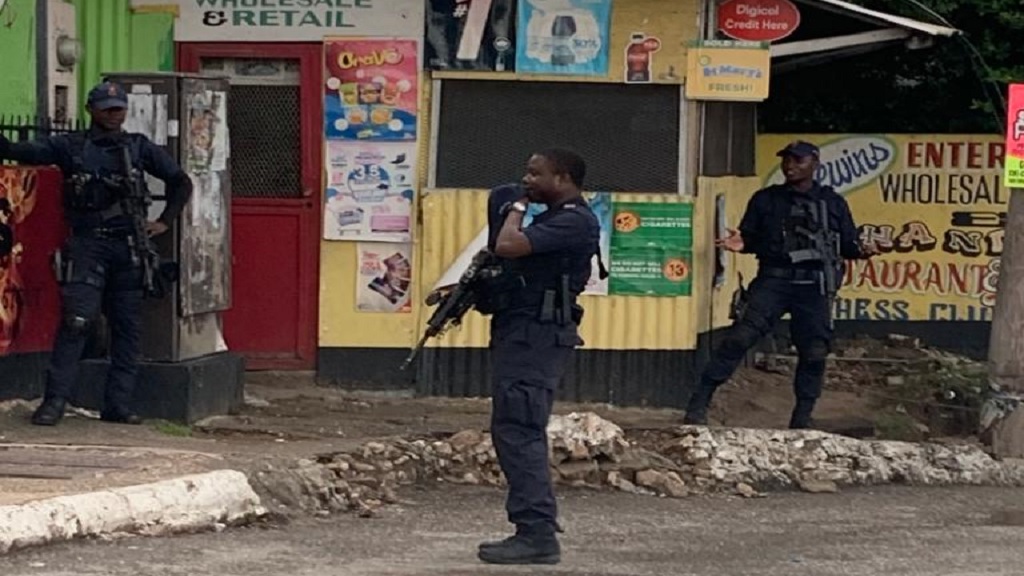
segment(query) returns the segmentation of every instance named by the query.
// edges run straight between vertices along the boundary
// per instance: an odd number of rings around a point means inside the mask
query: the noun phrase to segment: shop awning
[[[895,43],[903,43],[907,49],[918,49],[930,47],[936,37],[952,37],[962,33],[954,28],[921,21],[906,17],[873,10],[841,0],[795,0],[799,5],[811,7],[830,12],[871,25],[873,29],[850,34],[795,40],[771,45],[774,71],[782,67],[801,66],[859,54],[879,49]]]

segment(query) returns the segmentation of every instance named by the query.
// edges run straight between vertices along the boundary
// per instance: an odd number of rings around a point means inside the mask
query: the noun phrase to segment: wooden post
[[[1024,458],[1024,359],[1024,189],[1016,188],[1011,190],[1005,233],[1004,245],[999,268],[998,287],[990,336],[989,353],[990,381],[999,386],[998,396],[990,400],[986,407],[995,418],[985,432],[992,452],[998,458]]]

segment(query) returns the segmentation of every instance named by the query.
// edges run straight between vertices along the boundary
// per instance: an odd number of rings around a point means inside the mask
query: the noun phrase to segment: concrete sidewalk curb
[[[243,472],[232,470],[221,470],[152,483],[35,501],[19,505],[0,507],[0,555],[15,549],[86,537],[122,533],[157,535],[213,528],[263,516],[267,513]]]

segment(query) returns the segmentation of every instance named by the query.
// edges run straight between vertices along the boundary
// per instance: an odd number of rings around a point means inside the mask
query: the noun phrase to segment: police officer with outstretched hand
[[[686,424],[706,424],[710,402],[716,389],[730,378],[749,349],[772,330],[784,313],[791,313],[791,337],[799,353],[794,384],[796,400],[789,425],[792,429],[809,428],[813,410],[822,388],[827,359],[832,343],[832,301],[843,277],[844,259],[865,259],[875,254],[874,247],[861,245],[847,201],[832,189],[815,181],[814,176],[819,166],[819,149],[809,142],[795,141],[778,152],[785,183],[758,190],[750,200],[738,230],[730,230],[727,238],[716,240],[716,245],[729,251],[754,254],[758,260],[758,274],[751,284],[747,302],[705,369],[688,405],[685,418]]]
[[[143,271],[133,233],[135,225],[125,200],[131,189],[129,180],[147,172],[166,183],[167,205],[157,221],[145,222],[145,233],[152,237],[166,232],[184,208],[192,192],[191,180],[167,152],[142,135],[123,132],[128,102],[124,88],[116,83],[104,82],[93,88],[86,99],[92,125],[85,131],[14,144],[0,135],[0,157],[29,165],[54,165],[62,171],[64,182],[64,214],[71,234],[55,260],[62,299],[62,319],[49,363],[44,400],[31,418],[34,425],[55,425],[60,421],[73,389],[88,333],[103,308],[107,314],[111,332],[111,360],[101,418],[106,421],[133,424],[142,423],[130,405],[141,354],[141,311],[143,299]]]
[[[483,562],[499,564],[553,564],[560,561],[556,503],[549,472],[547,429],[556,390],[576,346],[582,344],[577,331],[583,311],[576,301],[590,278],[592,257],[598,252],[600,230],[597,219],[581,195],[586,169],[583,159],[573,151],[553,149],[534,154],[529,160],[521,185],[501,186],[492,191],[488,206],[489,248],[497,258],[503,271],[476,307],[485,314],[492,314],[491,339],[493,378],[491,434],[499,462],[509,485],[506,506],[509,521],[516,526],[516,534],[501,541],[480,544],[478,555]],[[525,229],[523,220],[531,202],[547,206]]]

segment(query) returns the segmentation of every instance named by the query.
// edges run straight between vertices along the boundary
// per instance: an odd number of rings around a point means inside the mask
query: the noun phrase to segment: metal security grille
[[[656,85],[627,85],[586,83],[445,80],[442,85],[437,147],[436,185],[443,188],[490,188],[500,183],[520,180],[527,159],[531,153],[547,147],[564,146],[578,151],[587,161],[588,171],[585,188],[592,191],[678,192],[680,91],[678,86]]]
[[[233,195],[239,197],[272,198],[295,198],[302,197],[299,87],[283,85],[243,85],[233,84],[231,89],[229,119]]]
[[[704,110],[704,146],[702,164],[702,176],[752,176],[756,174],[755,166],[757,107],[756,103],[722,102],[706,102]]]

